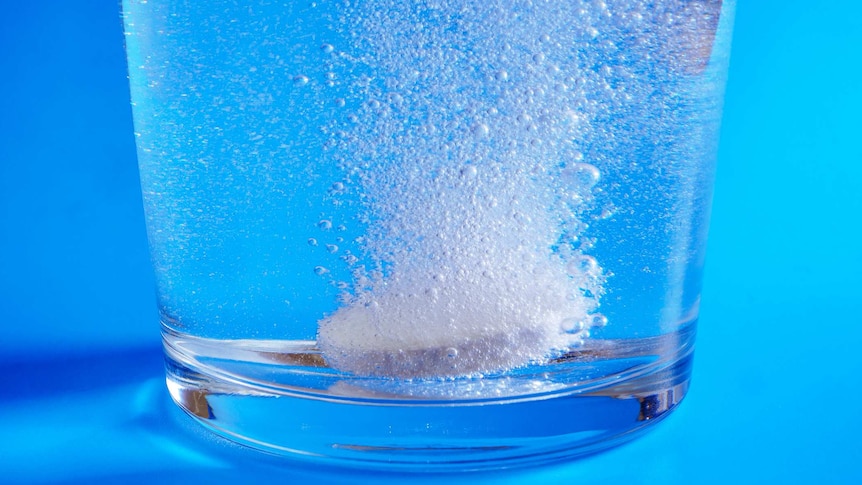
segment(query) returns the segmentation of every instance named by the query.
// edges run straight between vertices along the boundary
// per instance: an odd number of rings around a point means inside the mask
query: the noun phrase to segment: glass
[[[717,0],[454,0],[420,1],[123,0],[123,11],[143,198],[156,277],[170,393],[181,408],[222,436],[266,451],[358,466],[443,470],[508,466],[577,456],[619,444],[666,416],[685,396],[689,382],[734,2]]]

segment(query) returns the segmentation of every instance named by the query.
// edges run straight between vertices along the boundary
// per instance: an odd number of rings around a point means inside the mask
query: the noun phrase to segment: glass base
[[[695,325],[692,321],[679,332],[635,340],[594,340],[550,362],[500,374],[436,380],[407,380],[357,377],[328,368],[312,342],[233,340],[212,340],[184,335],[164,326],[168,389],[175,402],[191,416],[224,438],[264,451],[342,466],[427,471],[477,470],[536,464],[587,455],[628,441],[666,416],[685,397],[690,377]]]

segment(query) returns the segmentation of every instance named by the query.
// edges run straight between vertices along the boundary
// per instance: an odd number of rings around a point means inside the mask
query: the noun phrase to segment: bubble
[[[325,43],[321,45],[320,49],[325,53],[332,53],[334,50],[334,46],[330,44],[326,43]]]
[[[462,167],[460,171],[462,178],[475,178],[478,172],[477,168],[473,165],[467,165]]]
[[[580,255],[579,257],[567,264],[567,273],[574,277],[579,277],[584,275],[595,276],[599,272],[600,268],[596,260],[590,256],[586,255]]]
[[[581,121],[581,117],[577,111],[570,109],[566,109],[563,114],[563,119],[568,122],[572,124],[579,124]],[[567,89],[563,84],[563,90]],[[581,157],[582,159],[582,154]]]
[[[594,328],[602,328],[606,326],[608,321],[607,317],[601,314],[595,314],[591,316],[590,322],[590,326]]]
[[[545,43],[551,42],[550,41],[551,39],[549,35],[547,34],[542,34],[539,38],[540,42]]]
[[[334,192],[343,192],[345,187],[343,183],[339,182],[336,182],[331,185],[331,191]]]
[[[374,99],[370,99],[367,104],[372,109],[378,110],[381,106],[381,104],[378,100]]]
[[[307,242],[309,246],[316,246],[318,245],[318,241],[314,238],[308,238]]]
[[[581,255],[577,261],[579,268],[582,272],[591,274],[596,272],[600,268],[595,258],[588,255]]]
[[[338,252],[339,248],[337,245],[333,244],[328,244],[325,246],[327,251],[334,254],[334,253]]]
[[[585,327],[584,321],[574,318],[565,318],[560,324],[561,328],[566,332],[575,334],[583,331]]]
[[[509,76],[506,70],[500,70],[495,73],[494,78],[498,81],[507,81]]]
[[[344,107],[346,104],[346,102],[344,98],[338,98],[334,100],[334,104],[338,107]]]
[[[450,347],[446,349],[446,353],[447,357],[452,358],[456,358],[458,355],[458,351],[455,347]]]
[[[346,225],[342,224],[341,224],[336,227],[337,232],[338,231],[346,231],[347,229]]]
[[[293,81],[294,85],[301,86],[308,84],[309,80],[309,78],[303,75],[296,75],[298,76],[294,76]]]
[[[588,163],[579,162],[575,162],[566,167],[562,172],[561,176],[566,183],[573,189],[590,189],[596,185],[600,178],[600,171],[594,166]]]
[[[539,63],[543,62],[545,59],[545,54],[540,52],[533,55],[532,58],[534,62]]]
[[[332,222],[329,220],[324,219],[318,222],[318,227],[322,230],[328,230],[332,228]]]
[[[321,276],[325,275],[325,274],[329,273],[329,271],[326,267],[322,266],[315,266],[313,270],[316,275]]]
[[[490,130],[488,125],[481,123],[477,123],[471,128],[471,132],[477,137],[484,137],[488,135]]]

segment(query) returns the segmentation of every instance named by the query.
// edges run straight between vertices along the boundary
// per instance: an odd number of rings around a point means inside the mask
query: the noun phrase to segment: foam
[[[388,1],[374,8],[381,14],[365,20],[359,10],[344,13],[355,20],[352,43],[365,53],[354,56],[350,70],[363,73],[352,94],[361,102],[351,117],[352,123],[332,128],[343,136],[336,153],[346,178],[339,183],[361,201],[356,219],[365,223],[361,255],[351,267],[354,276],[341,308],[319,321],[318,344],[330,366],[355,374],[410,378],[457,376],[501,371],[544,360],[583,342],[595,320],[603,278],[600,264],[583,254],[578,238],[587,225],[584,219],[601,173],[580,152],[577,142],[589,128],[589,103],[578,83],[571,50],[552,41],[557,34],[589,35],[573,31],[567,6],[539,9],[527,16],[474,2],[440,2],[421,13],[417,7]],[[454,36],[449,30],[455,15],[460,31]]]

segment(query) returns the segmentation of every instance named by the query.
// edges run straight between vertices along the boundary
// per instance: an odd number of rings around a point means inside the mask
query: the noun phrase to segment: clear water
[[[389,404],[447,402],[449,419],[475,406],[563,399],[587,430],[599,414],[609,396],[642,404],[675,388],[674,405],[685,391],[697,306],[734,2],[716,0],[614,1],[432,1],[200,2],[126,0],[123,5],[143,192],[175,399],[190,412],[233,438],[285,450],[342,449],[310,438],[292,442],[290,425],[278,433],[246,420],[276,415],[252,403],[282,395],[280,407],[292,409],[339,401],[354,413],[370,412],[384,423]],[[605,441],[640,426],[645,412],[638,408],[592,438],[561,431],[555,451]],[[355,431],[351,450],[412,447],[397,439],[377,447],[374,426]],[[197,413],[189,395],[223,404]],[[464,451],[467,435],[441,447]],[[428,417],[429,427],[444,422]]]

